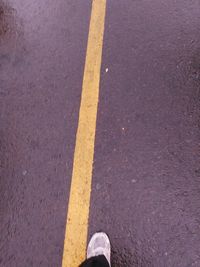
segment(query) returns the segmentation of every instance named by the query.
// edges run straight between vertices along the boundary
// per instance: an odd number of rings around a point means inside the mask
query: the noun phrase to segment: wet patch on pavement
[[[192,77],[196,80],[200,82],[200,47],[193,55],[191,63],[192,75]]]
[[[6,3],[4,1],[0,1],[0,40],[1,42],[3,38],[7,38],[12,36],[15,33],[16,29],[16,11]]]
[[[8,72],[13,81],[12,83],[14,87],[14,76],[17,70],[19,71],[21,66],[23,67],[27,53],[27,46],[26,42],[24,38],[23,29],[23,25],[22,21],[18,15],[17,10],[10,5],[10,4],[0,0],[0,85],[1,83],[0,92],[0,97],[4,97],[9,95],[11,93],[11,89],[10,84],[8,87],[7,79]]]
[[[142,255],[142,258],[138,253],[136,248],[136,250],[129,248],[130,249],[122,247],[120,248],[112,249],[112,253],[111,251],[112,257],[112,267],[125,266],[134,266],[149,267],[153,267],[151,260],[146,258],[146,255]],[[123,239],[121,243],[122,245],[123,241]]]

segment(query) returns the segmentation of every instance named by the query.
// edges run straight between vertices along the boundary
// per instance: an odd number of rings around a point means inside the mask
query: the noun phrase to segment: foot
[[[106,258],[109,264],[109,266],[111,266],[110,263],[111,247],[110,242],[108,237],[105,233],[101,232],[97,233],[95,233],[92,237],[88,245],[87,252],[87,259],[95,256],[104,255]]]

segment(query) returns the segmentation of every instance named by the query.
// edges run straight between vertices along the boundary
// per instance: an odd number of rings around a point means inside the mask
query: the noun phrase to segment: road
[[[200,83],[200,0],[107,0],[102,53],[98,102],[97,119],[95,127],[94,160],[91,155],[89,164],[94,167],[91,178],[91,192],[88,196],[89,221],[83,226],[89,237],[96,231],[102,230],[108,233],[112,246],[112,267],[183,267],[200,266],[200,167],[199,163],[200,133],[199,121],[200,109],[199,95]],[[0,234],[0,267],[49,267],[62,266],[65,241],[65,232],[68,226],[67,214],[70,207],[70,186],[73,180],[73,173],[79,127],[84,73],[92,7],[92,1],[48,0],[41,1],[21,0],[0,1]],[[85,142],[83,136],[82,147],[83,152]],[[81,215],[81,211],[77,209],[77,214]],[[94,27],[98,30],[97,22]],[[99,52],[102,45],[98,45]]]

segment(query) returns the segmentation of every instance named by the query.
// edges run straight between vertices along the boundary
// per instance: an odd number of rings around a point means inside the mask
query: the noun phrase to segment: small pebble
[[[101,186],[98,182],[96,185],[96,190],[100,190]]]
[[[21,173],[25,176],[27,173],[27,171],[25,170]]]

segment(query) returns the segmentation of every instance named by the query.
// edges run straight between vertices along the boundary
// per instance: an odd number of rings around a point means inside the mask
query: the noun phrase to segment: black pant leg
[[[104,255],[100,255],[100,256],[89,258],[91,259],[88,259],[81,264],[80,267],[110,267],[108,262]]]

